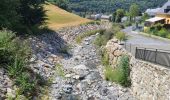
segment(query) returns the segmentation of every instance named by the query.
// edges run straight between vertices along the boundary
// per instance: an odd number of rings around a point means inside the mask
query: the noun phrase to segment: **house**
[[[101,17],[101,21],[111,21],[112,19],[112,15],[102,15]]]
[[[151,17],[155,17],[157,12],[162,8],[157,8],[155,9],[148,9],[144,12],[147,14]]]
[[[96,20],[100,20],[102,15],[103,14],[94,14],[96,15],[92,14],[94,15],[90,15],[89,19]]]
[[[128,21],[128,17],[127,16],[123,16],[125,17],[121,18],[121,22],[123,23]]]
[[[125,16],[121,18],[121,22],[123,23],[129,21],[130,19],[129,17]],[[132,18],[132,20],[136,20],[134,21],[138,22],[142,20],[142,17],[141,16],[137,16],[134,18]]]
[[[145,21],[145,28],[144,29],[152,25],[159,23],[163,24],[167,26],[170,25],[170,1],[169,1],[165,3],[156,13],[155,17],[148,19]]]
[[[90,15],[89,19],[96,20],[106,21],[110,21],[112,19],[112,15],[108,15],[98,14],[93,15],[95,14],[91,15]]]

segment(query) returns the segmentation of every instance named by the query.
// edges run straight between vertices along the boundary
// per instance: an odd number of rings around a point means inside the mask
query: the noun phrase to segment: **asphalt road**
[[[126,33],[128,36],[128,38],[126,42],[126,48],[130,51],[134,52],[134,51],[136,47],[141,48],[153,49],[153,50],[155,49],[170,50],[170,40],[166,40],[155,38],[150,37],[140,34],[137,32],[132,31],[132,27],[128,27],[122,30],[122,31]],[[167,51],[169,52],[170,52],[170,51]]]

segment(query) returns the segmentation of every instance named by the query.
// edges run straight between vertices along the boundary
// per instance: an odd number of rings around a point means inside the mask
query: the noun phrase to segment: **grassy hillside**
[[[68,12],[62,9],[61,9],[58,7],[54,5],[48,3],[44,5],[45,10],[47,11],[46,13],[48,20],[47,19],[47,24],[49,28],[54,30],[64,27],[73,26],[88,22],[90,21],[90,20],[83,18],[80,17],[74,14]]]

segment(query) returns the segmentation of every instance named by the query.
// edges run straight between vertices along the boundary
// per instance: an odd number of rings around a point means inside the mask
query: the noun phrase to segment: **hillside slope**
[[[126,10],[128,10],[131,4],[132,5],[134,3],[138,4],[140,8],[140,9],[142,12],[149,8],[155,8],[161,6],[166,2],[169,0],[68,0],[70,1],[68,5],[70,9],[78,13],[112,13],[117,9],[122,8]]]
[[[80,17],[74,14],[68,12],[54,5],[47,3],[44,5],[44,9],[46,10],[47,19],[49,20],[46,21],[49,28],[55,30],[63,27],[74,26],[84,23],[89,22],[90,20],[83,18]]]

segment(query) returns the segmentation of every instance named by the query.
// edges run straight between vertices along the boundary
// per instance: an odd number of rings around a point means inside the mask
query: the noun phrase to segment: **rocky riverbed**
[[[128,89],[126,88],[122,88],[121,86],[108,82],[103,79],[103,67],[100,62],[100,56],[98,56],[97,51],[97,50],[93,44],[93,40],[95,39],[96,35],[94,35],[84,39],[82,43],[78,45],[75,45],[71,50],[71,56],[66,58],[62,59],[60,63],[63,68],[64,72],[64,76],[62,76],[56,75],[50,90],[51,90],[51,94],[52,100],[135,100]]]
[[[103,29],[107,29],[112,26],[108,23],[104,23],[100,25],[83,25],[75,27],[61,29],[56,32],[45,34],[35,37],[30,37],[29,39],[31,43],[33,54],[32,58],[30,60],[30,67],[35,73],[39,74],[46,80],[52,79],[52,83],[49,89],[49,94],[50,100],[135,100],[131,94],[130,90],[113,83],[105,81],[103,77],[103,67],[100,62],[100,56],[97,54],[97,50],[93,44],[93,40],[95,39],[96,35],[91,36],[84,39],[81,44],[77,44],[74,40],[77,35],[82,34],[88,31],[92,30]],[[12,82],[8,77],[4,70],[5,69],[0,69],[0,100],[4,98],[7,94],[16,96],[15,95],[13,87]]]

